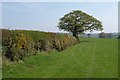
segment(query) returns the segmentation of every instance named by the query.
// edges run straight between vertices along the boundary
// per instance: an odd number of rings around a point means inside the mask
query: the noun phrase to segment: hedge
[[[31,30],[12,30],[2,29],[2,44],[3,56],[7,57],[9,60],[14,61],[22,60],[25,57],[27,57],[31,55],[35,55],[39,52],[44,51],[49,51],[55,49],[59,51],[62,51],[68,47],[78,43],[76,39],[75,37],[74,39],[74,37],[67,34],[54,33],[50,32],[33,31]]]

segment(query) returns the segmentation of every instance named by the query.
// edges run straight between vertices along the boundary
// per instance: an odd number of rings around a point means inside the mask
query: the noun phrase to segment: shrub
[[[67,48],[68,47],[73,45],[77,43],[77,42],[76,38],[73,37],[67,34],[61,34],[57,33],[45,32],[36,31],[16,30],[7,30],[3,29],[2,34],[6,37],[4,37],[1,39],[5,41],[2,42],[4,49],[3,47],[4,50],[5,48],[3,56],[4,55],[9,59],[12,61],[16,61],[21,60],[25,57],[32,55],[34,55],[41,51],[49,51],[55,49],[59,51],[61,51]]]

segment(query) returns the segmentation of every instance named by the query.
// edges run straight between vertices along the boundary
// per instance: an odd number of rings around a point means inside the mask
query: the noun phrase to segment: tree
[[[103,30],[103,27],[101,22],[92,16],[89,15],[79,10],[75,10],[69,13],[64,15],[65,16],[59,19],[58,28],[65,31],[71,32],[74,37],[79,41],[79,39],[78,35],[85,32],[85,31],[89,31],[92,32],[94,30]]]
[[[112,33],[108,33],[107,36],[107,38],[112,38],[113,36],[113,34]]]
[[[119,35],[117,39],[120,39],[120,35]]]
[[[90,35],[92,34],[87,34],[88,37],[92,36]]]
[[[106,38],[107,36],[107,34],[103,32],[99,34],[99,38]]]

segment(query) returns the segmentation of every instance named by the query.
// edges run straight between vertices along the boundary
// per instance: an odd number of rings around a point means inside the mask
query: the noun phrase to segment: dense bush
[[[3,56],[5,56],[12,61],[16,61],[21,60],[25,57],[32,55],[34,55],[41,51],[49,51],[55,49],[59,51],[61,51],[65,49],[69,46],[71,46],[77,43],[78,43],[76,39],[77,38],[75,38],[71,36],[66,34],[52,33],[48,32],[32,31],[28,30],[30,31],[22,30],[10,30],[2,29],[2,48],[4,49],[3,52]]]

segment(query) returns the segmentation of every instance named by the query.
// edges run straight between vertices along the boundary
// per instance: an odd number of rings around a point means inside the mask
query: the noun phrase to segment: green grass
[[[73,46],[61,52],[54,51],[50,52],[43,52],[40,54],[25,58],[23,62],[15,63],[9,63],[8,61],[7,66],[4,66],[5,63],[3,63],[3,73],[2,76],[5,77],[25,78],[69,78],[67,77],[72,78],[117,78],[118,76],[118,40],[116,39],[104,39],[86,38],[82,38],[81,41],[81,43]]]

